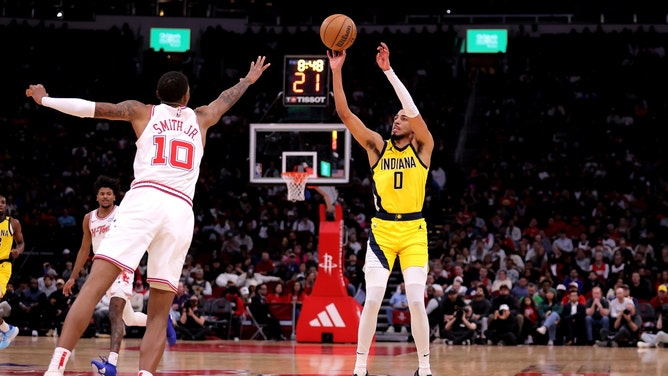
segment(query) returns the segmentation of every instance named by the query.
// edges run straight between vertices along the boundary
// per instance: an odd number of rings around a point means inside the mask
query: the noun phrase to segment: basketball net
[[[310,173],[309,171],[304,172],[294,171],[284,172],[281,175],[285,181],[287,186],[288,200],[295,202],[296,201],[301,201],[305,200],[304,192],[306,186],[306,182]]]

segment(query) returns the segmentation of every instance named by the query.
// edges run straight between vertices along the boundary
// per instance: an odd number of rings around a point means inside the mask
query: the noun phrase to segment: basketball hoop
[[[294,171],[289,172],[283,172],[281,175],[287,184],[288,196],[287,195],[288,200],[295,202],[296,201],[302,201],[305,199],[304,194],[307,179],[310,174],[308,171],[304,172]]]

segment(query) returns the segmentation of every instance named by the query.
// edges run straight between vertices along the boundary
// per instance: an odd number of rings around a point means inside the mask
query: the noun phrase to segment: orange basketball
[[[341,51],[350,47],[354,43],[357,33],[356,26],[351,18],[343,14],[332,14],[323,21],[320,28],[320,36],[323,43],[330,49],[336,51]]]

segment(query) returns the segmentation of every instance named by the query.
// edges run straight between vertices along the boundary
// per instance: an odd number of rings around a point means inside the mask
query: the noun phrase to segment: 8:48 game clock
[[[286,55],[284,69],[284,85],[283,106],[325,106],[329,104],[330,79],[327,56],[322,55]]]

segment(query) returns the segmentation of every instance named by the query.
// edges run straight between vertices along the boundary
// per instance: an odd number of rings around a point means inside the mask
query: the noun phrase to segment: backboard
[[[250,153],[249,157],[250,183],[263,184],[286,184],[281,177],[281,172],[292,171],[305,171],[310,168],[312,173],[308,180],[307,185],[340,185],[349,183],[350,175],[351,143],[351,136],[344,124],[276,123],[267,124],[250,124]]]

